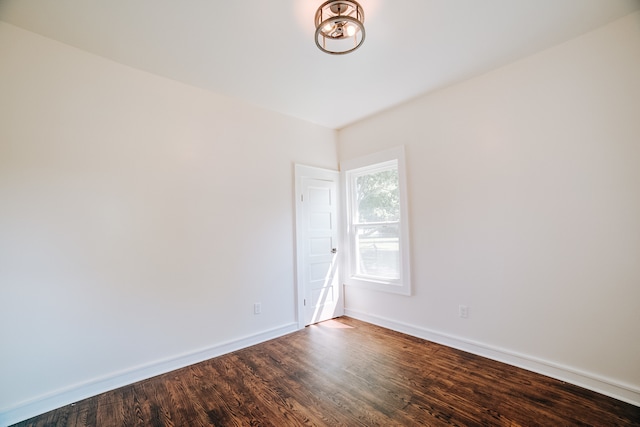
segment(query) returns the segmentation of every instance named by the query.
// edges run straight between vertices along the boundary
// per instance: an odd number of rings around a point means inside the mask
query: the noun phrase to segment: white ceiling
[[[359,50],[345,56],[334,56],[323,53],[315,46],[313,16],[321,0],[0,0],[0,20],[133,67],[243,100],[259,106],[332,128],[338,128],[422,94],[479,74],[565,41],[603,25],[640,8],[639,0],[359,0],[365,11],[366,40]]]

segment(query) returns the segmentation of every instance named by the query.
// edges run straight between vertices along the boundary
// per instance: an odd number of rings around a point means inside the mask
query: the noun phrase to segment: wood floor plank
[[[96,396],[19,423],[15,426],[278,426],[514,426],[640,426],[640,408],[548,377],[352,319],[344,317],[305,328],[295,333]]]

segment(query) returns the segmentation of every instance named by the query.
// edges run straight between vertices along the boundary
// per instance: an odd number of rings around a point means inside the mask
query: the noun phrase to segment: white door
[[[326,320],[342,315],[344,310],[338,268],[338,238],[338,191],[339,173],[335,171],[296,165],[296,193],[297,198],[296,209],[297,224],[296,229],[297,242],[298,312],[298,321],[300,327]]]

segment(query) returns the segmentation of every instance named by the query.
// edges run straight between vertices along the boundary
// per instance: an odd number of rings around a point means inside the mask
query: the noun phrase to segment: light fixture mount
[[[351,0],[330,0],[325,2],[317,9],[315,17],[315,41],[318,48],[324,52],[337,55],[349,53],[355,50],[361,46],[365,38],[364,19],[364,11],[358,2]]]

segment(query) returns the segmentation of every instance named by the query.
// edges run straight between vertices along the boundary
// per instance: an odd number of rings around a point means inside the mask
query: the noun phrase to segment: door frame
[[[338,170],[333,170],[299,164],[294,164],[295,186],[294,184],[295,216],[295,240],[296,252],[295,266],[296,296],[296,312],[298,329],[303,329],[307,326],[305,323],[305,310],[304,299],[305,295],[304,282],[304,266],[302,265],[303,255],[303,245],[300,231],[303,225],[302,216],[302,211],[303,207],[301,199],[303,192],[303,178],[336,181],[336,198],[337,214],[336,223],[338,239],[338,246],[342,241],[342,237],[341,228],[342,224],[341,215],[341,178]],[[338,309],[340,313],[344,313],[344,289],[343,289],[341,273],[339,271],[338,280],[340,280],[338,302],[339,306]],[[339,254],[338,259],[340,269],[342,258]]]

